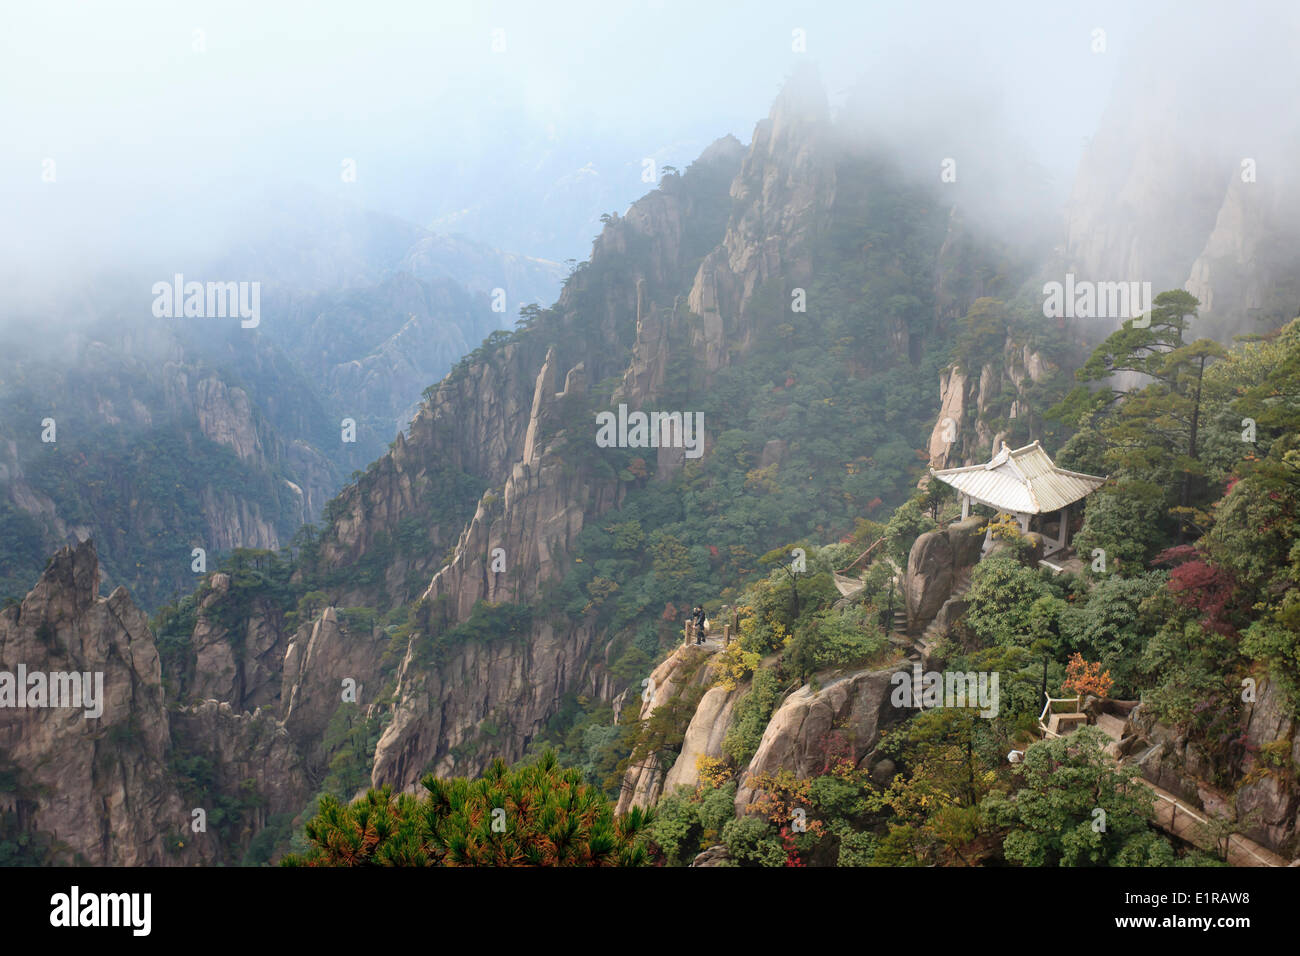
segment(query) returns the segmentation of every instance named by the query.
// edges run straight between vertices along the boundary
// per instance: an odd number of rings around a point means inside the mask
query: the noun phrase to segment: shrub
[[[877,839],[872,833],[852,831],[841,835],[837,862],[837,866],[848,867],[865,867],[873,864],[877,843]]]
[[[757,651],[745,651],[740,641],[734,641],[716,656],[715,663],[720,672],[714,684],[732,691],[757,668],[762,657]]]
[[[583,782],[579,770],[560,768],[553,752],[547,752],[534,764],[510,770],[498,758],[480,780],[424,778],[421,783],[429,793],[422,800],[406,794],[394,797],[390,787],[370,791],[356,802],[346,806],[330,795],[321,797],[319,814],[305,825],[311,847],[307,853],[284,858],[287,866],[587,866],[644,865],[648,857],[636,837],[655,817],[638,809],[615,819],[612,805],[598,789]]]
[[[866,663],[885,646],[886,639],[869,616],[868,610],[857,605],[842,612],[831,610],[821,611],[797,627],[785,655],[787,661],[794,671],[806,679],[811,674],[824,669]]]
[[[745,766],[755,753],[774,709],[779,695],[778,679],[770,669],[760,669],[754,673],[751,689],[738,699],[734,707],[732,724],[727,733],[723,743],[723,751],[739,766]]]
[[[762,818],[754,815],[746,815],[728,821],[722,829],[722,841],[726,846],[730,857],[741,866],[783,867],[787,857],[786,851],[774,828]]]

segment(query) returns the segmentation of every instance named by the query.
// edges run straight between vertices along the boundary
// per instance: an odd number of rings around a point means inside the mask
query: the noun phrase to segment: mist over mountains
[[[158,254],[103,272],[75,276],[69,284],[43,287],[30,299],[19,293],[5,303],[0,332],[12,345],[0,362],[0,434],[5,452],[4,512],[12,541],[23,542],[2,573],[11,590],[44,561],[37,554],[62,541],[97,538],[109,582],[127,582],[147,605],[173,593],[192,574],[182,556],[198,546],[219,554],[237,547],[277,548],[287,543],[302,524],[315,520],[348,473],[369,463],[410,420],[423,390],[493,331],[508,327],[521,304],[553,298],[564,269],[557,263],[492,250],[483,244],[428,232],[398,219],[336,202],[307,189],[267,196],[217,243],[217,256]],[[153,285],[184,281],[257,283],[261,313],[254,335],[237,318],[157,318]],[[133,501],[125,518],[123,498],[87,495],[87,489],[120,483],[154,490],[153,500]],[[67,455],[52,455],[27,424],[51,417],[61,425]],[[156,470],[158,456],[169,458],[176,480],[161,484],[130,472]],[[165,552],[154,552],[158,525],[188,528]],[[116,473],[117,482],[87,486],[87,473]],[[340,441],[345,419],[354,422],[355,442]]]
[[[723,52],[696,77],[664,76],[585,37],[594,61],[628,60],[582,108],[560,109],[591,67],[534,19],[511,20],[504,48],[479,11],[448,14],[437,42],[470,33],[481,43],[430,80],[409,34],[330,55],[431,83],[332,87],[346,111],[286,67],[227,154],[181,161],[206,128],[189,116],[146,162],[172,171],[152,192],[134,172],[116,195],[98,178],[136,154],[125,139],[92,177],[79,149],[41,189],[13,188],[20,215],[0,233],[11,288],[0,317],[0,672],[103,674],[107,694],[94,720],[0,701],[0,860],[134,866],[394,863],[521,865],[1203,865],[1252,858],[1279,867],[1300,853],[1297,507],[1300,266],[1294,11],[1262,3],[1231,19],[1210,6],[994,17],[949,8],[920,34],[912,12],[845,12],[821,60],[815,29],[756,14],[780,53]],[[1049,514],[954,498],[933,472],[997,464],[1034,445],[1091,490]],[[898,674],[996,675],[1003,697],[980,708],[896,702]],[[692,416],[692,443],[599,440],[596,424],[627,408]],[[648,64],[682,8],[651,4],[601,21],[614,38],[642,28]],[[1223,824],[1227,849],[1150,812],[1150,787]],[[216,284],[256,292],[256,321],[224,310]],[[442,814],[443,822],[367,830],[371,814]],[[193,44],[154,70],[214,70]],[[1105,292],[1134,284],[1152,297],[1124,315]],[[1090,291],[1067,311],[1050,308],[1050,283]],[[206,73],[184,86],[198,102],[227,103]],[[257,178],[259,144],[294,171]],[[509,792],[511,829],[499,839],[487,820]],[[245,49],[215,28],[203,56]],[[756,73],[776,88],[746,118]],[[875,23],[884,37],[852,38],[857,23]],[[794,808],[818,825],[791,830]],[[728,25],[702,10],[700,30]],[[1112,827],[1090,826],[1102,803]]]

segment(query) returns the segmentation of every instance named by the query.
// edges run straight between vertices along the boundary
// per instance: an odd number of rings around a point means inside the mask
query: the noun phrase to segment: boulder
[[[907,571],[903,583],[909,629],[916,633],[930,622],[951,593],[954,580],[953,554],[951,541],[946,531],[936,530],[921,534],[914,543],[909,554]]]
[[[646,682],[642,695],[641,720],[647,720],[655,710],[690,686],[698,686],[712,682],[713,674],[705,659],[711,655],[707,647],[682,644],[653,670]],[[633,807],[647,808],[654,805],[665,791],[664,783],[667,776],[660,766],[658,756],[651,754],[643,760],[629,766],[624,776],[616,809],[617,814],[624,814]],[[695,757],[711,748],[717,732],[712,725],[729,721],[731,705],[716,694],[708,707],[713,716],[701,718],[692,745],[695,754],[685,764],[679,759],[672,769],[682,768],[678,776],[682,784],[689,782],[688,778],[699,779],[695,769]],[[720,753],[721,737],[717,737],[715,754]],[[725,737],[725,725],[720,732]]]
[[[953,557],[954,568],[958,570],[975,565],[980,559],[984,533],[987,527],[988,519],[977,515],[973,515],[967,518],[949,525],[946,530]]]
[[[664,780],[663,792],[670,795],[679,787],[695,788],[699,782],[698,759],[703,757],[719,758],[722,754],[722,745],[731,723],[731,717],[735,703],[748,688],[743,686],[730,690],[718,685],[708,690],[700,701],[686,732],[680,755]]]
[[[891,704],[892,676],[899,668],[893,666],[873,671],[862,671],[839,679],[814,692],[810,685],[804,685],[785,699],[771,719],[754,756],[742,777],[734,805],[740,814],[760,795],[750,783],[756,775],[788,770],[803,779],[823,773],[839,753],[845,755],[857,766],[869,766],[883,729],[905,719],[910,711]]]
[[[870,771],[870,780],[879,787],[888,787],[892,782],[897,772],[896,764],[890,758],[882,758],[873,765]]]
[[[912,633],[919,633],[934,619],[951,596],[962,571],[975,565],[980,559],[986,518],[973,516],[944,528],[919,535],[910,552],[903,586],[909,629]],[[950,625],[963,610],[951,609],[944,626]]]
[[[710,847],[696,856],[690,867],[713,867],[733,865],[727,849],[724,845],[719,844]]]

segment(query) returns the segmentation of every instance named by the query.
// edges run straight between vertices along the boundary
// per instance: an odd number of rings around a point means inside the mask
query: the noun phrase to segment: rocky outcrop
[[[1295,224],[1300,195],[1293,176],[1284,171],[1258,182],[1246,182],[1236,169],[1229,179],[1212,229],[1183,286],[1200,300],[1199,313],[1203,331],[1223,337],[1248,319],[1261,319],[1271,324],[1292,317],[1296,303],[1287,293],[1289,276],[1295,274],[1297,242],[1300,236]]]
[[[541,731],[564,694],[574,690],[602,700],[613,696],[613,684],[596,664],[604,658],[594,651],[593,627],[556,626],[547,621],[530,630],[525,642],[472,643],[458,650],[448,661],[431,668],[413,644],[399,668],[393,715],[376,748],[372,776],[374,786],[390,784],[399,790],[413,790],[423,774],[430,771],[440,776],[475,775],[497,755],[509,763],[520,759],[529,740]]]
[[[724,867],[734,865],[727,849],[724,845],[714,845],[698,854],[689,866],[696,867]]]
[[[1046,381],[1056,368],[1039,353],[1008,336],[999,360],[974,369],[966,369],[958,365],[948,367],[940,374],[940,409],[928,444],[929,466],[937,470],[987,460],[989,452],[1016,433],[1032,440],[1034,427],[1033,416],[1041,416],[1044,409],[1032,407],[1025,394],[1029,387]],[[1012,422],[1010,430],[993,431],[988,422],[1003,418]]]
[[[1167,73],[1152,69],[1138,82],[1127,84],[1116,92],[1080,163],[1066,211],[1065,267],[1083,281],[1150,281],[1156,291],[1181,287],[1215,220],[1227,168],[1206,142],[1190,142],[1178,118],[1182,109],[1180,87]]]
[[[209,439],[232,450],[241,461],[262,462],[265,454],[256,429],[252,403],[244,389],[229,386],[213,373],[200,379],[193,385],[193,403],[200,430]]]
[[[24,594],[38,576],[45,556],[62,545],[95,536],[105,581],[129,585],[135,601],[150,610],[194,582],[187,551],[202,546],[210,557],[236,547],[279,548],[306,521],[314,519],[344,470],[304,438],[318,436],[323,415],[301,373],[288,368],[284,356],[255,336],[238,337],[238,344],[208,342],[201,332],[185,339],[153,318],[147,328],[136,327],[132,318],[103,337],[94,326],[61,332],[57,360],[22,359],[33,364],[22,373],[42,383],[31,400],[56,412],[57,439],[49,444],[3,433],[8,416],[0,413],[0,498],[36,523],[38,531],[25,533],[42,557],[21,568],[0,568],[5,594]],[[102,476],[92,481],[68,479],[74,466]],[[239,368],[242,385],[236,385],[224,368]],[[43,481],[32,484],[33,465],[40,462]]]
[[[107,598],[99,597],[100,569],[92,543],[61,549],[23,602],[0,613],[0,668],[15,680],[20,668],[28,674],[75,674],[84,681],[83,691],[96,698],[96,707],[16,707],[12,699],[0,708],[0,749],[19,770],[19,787],[31,797],[27,828],[52,834],[67,861],[81,860],[94,865],[142,866],[166,861],[165,834],[188,821],[178,792],[168,776],[169,724],[163,697],[159,657],[145,618],[121,586]]]
[[[259,504],[226,489],[219,489],[209,485],[203,488],[199,495],[200,505],[207,532],[202,540],[203,547],[213,553],[227,552],[236,548],[278,549],[281,545],[280,533],[275,522],[264,514]]]
[[[700,779],[698,762],[701,757],[720,758],[723,754],[722,746],[731,724],[732,713],[737,700],[748,691],[748,684],[731,689],[721,686],[711,687],[700,700],[683,739],[681,752],[663,782],[663,793],[672,795],[680,786],[693,790],[698,784]]]
[[[238,710],[248,710],[273,703],[279,696],[287,642],[278,612],[259,601],[235,625],[238,633],[232,633],[220,621],[219,607],[230,599],[230,574],[212,574],[200,601],[197,622],[191,638],[193,665],[184,676],[180,691],[186,699],[214,699],[232,703]]]
[[[279,701],[281,718],[310,763],[322,758],[322,739],[331,717],[345,699],[356,704],[364,713],[377,704],[381,688],[383,654],[388,642],[382,632],[350,629],[340,623],[336,609],[329,606],[313,622],[302,626],[296,631],[283,656],[281,678],[284,690]]]
[[[908,565],[903,580],[903,590],[906,603],[909,633],[918,633],[933,620],[952,595],[954,587],[962,571],[973,567],[979,560],[987,518],[973,516],[945,527],[919,535],[909,554]],[[951,609],[947,617],[953,617],[956,611]]]
[[[51,835],[57,860],[95,865],[178,865],[238,861],[245,846],[273,815],[299,811],[311,791],[289,732],[266,709],[244,714],[226,702],[207,700],[170,711],[165,698],[159,654],[145,617],[121,586],[105,598],[99,595],[100,569],[93,542],[57,552],[36,586],[21,603],[0,614],[0,763],[13,772],[14,790],[0,793],[0,807],[15,809],[22,829]],[[15,706],[6,697],[6,686],[21,669],[29,675],[86,675],[93,704],[83,696],[79,706]],[[195,807],[211,812],[223,797],[247,805],[236,820],[212,821],[206,832],[193,829]],[[177,755],[203,762],[202,791],[194,792],[172,769]]]
[[[562,436],[546,437],[557,427],[560,409],[568,399],[581,399],[585,392],[585,374],[581,365],[569,370],[563,391],[556,392],[556,352],[550,349],[538,374],[523,444],[523,459],[514,465],[500,495],[486,494],[457,544],[452,560],[434,575],[423,599],[446,598],[456,620],[467,618],[477,601],[527,603],[538,595],[543,584],[560,576],[585,521],[616,506],[620,490],[616,480],[593,480],[582,471],[569,466],[560,455],[549,450]]]
[[[1137,764],[1146,780],[1218,819],[1239,822],[1242,834],[1280,854],[1294,858],[1300,851],[1300,791],[1293,768],[1300,766],[1300,741],[1294,717],[1285,711],[1283,694],[1272,681],[1264,681],[1259,685],[1257,702],[1248,706],[1240,765],[1229,772],[1236,790],[1226,791],[1209,783],[1223,772],[1201,741],[1156,721],[1139,706],[1130,716],[1136,735],[1122,742],[1122,752]],[[1267,752],[1274,754],[1271,760],[1264,759]]]
[[[664,387],[673,350],[673,332],[681,327],[685,304],[680,296],[675,298],[671,310],[648,308],[646,298],[646,285],[642,280],[637,286],[637,311],[636,334],[631,361],[623,377],[622,384],[613,393],[611,405],[625,403],[632,409],[648,408]],[[685,448],[667,444],[656,449],[655,476],[657,480],[669,480],[685,462]]]
[[[766,280],[778,278],[788,287],[781,290],[788,302],[791,288],[808,285],[813,275],[812,240],[826,222],[835,197],[834,153],[830,146],[831,129],[825,92],[813,69],[802,68],[796,72],[776,100],[768,118],[757,125],[753,140],[731,189],[734,211],[721,246],[706,256],[697,273],[688,298],[688,307],[704,321],[692,337],[691,350],[702,357],[706,369],[713,372],[729,362],[731,351],[744,352],[754,331],[746,311],[757,290]]]
[[[294,337],[284,344],[322,388],[324,394],[337,397],[339,411],[361,423],[373,423],[383,439],[405,429],[417,407],[421,392],[500,327],[505,316],[492,312],[487,294],[470,294],[462,284],[446,277],[423,281],[402,271],[364,290],[324,293],[295,300],[281,320]]]
[[[1246,754],[1242,762],[1243,779],[1236,792],[1235,807],[1237,818],[1246,824],[1245,835],[1292,858],[1300,855],[1300,734],[1295,715],[1287,712],[1284,693],[1273,681],[1265,681],[1260,688],[1257,702],[1250,708],[1245,733]],[[1267,761],[1265,747],[1281,754],[1283,761]]]
[[[571,452],[595,438],[595,424],[588,416],[587,384],[619,375],[642,402],[652,402],[664,379],[652,352],[665,332],[654,324],[666,320],[662,303],[674,300],[702,254],[693,251],[697,236],[723,232],[717,203],[697,195],[714,180],[730,181],[734,149],[723,146],[634,205],[625,216],[612,218],[593,246],[591,267],[577,269],[538,334],[525,333],[476,357],[433,389],[408,433],[335,501],[335,520],[321,542],[324,567],[344,570],[381,545],[396,527],[415,522],[428,543],[404,564],[394,561],[385,572],[381,595],[372,584],[345,582],[333,599],[336,604],[372,606],[418,598],[444,615],[448,628],[466,620],[478,604],[529,604],[571,567],[577,536],[588,522],[616,506],[624,490],[619,479]],[[427,767],[442,773],[474,772],[495,755],[514,760],[567,693],[578,691],[609,699],[621,689],[611,679],[592,624],[582,621],[536,616],[517,640],[441,649],[438,661],[428,660],[415,633],[397,677],[392,718],[375,752],[373,781],[410,787]],[[446,483],[457,476],[470,476],[487,490],[459,511],[441,499]],[[641,316],[641,365],[627,372],[632,315]],[[424,572],[429,582],[422,595],[405,593],[406,582]]]
[[[1138,59],[1121,75],[1099,126],[1085,149],[1066,209],[1064,252],[1055,281],[1072,271],[1078,280],[1151,282],[1153,293],[1184,287],[1201,300],[1202,324],[1193,335],[1213,333],[1225,340],[1256,317],[1284,321],[1294,316],[1294,295],[1270,303],[1267,286],[1294,270],[1295,223],[1300,184],[1291,171],[1298,133],[1295,119],[1268,83],[1263,84],[1255,110],[1243,111],[1236,99],[1206,81],[1206,73],[1189,68],[1207,55],[1219,59],[1245,56],[1265,70],[1285,58],[1280,52],[1290,29],[1254,30],[1248,53],[1232,47],[1241,37],[1192,33],[1185,21],[1161,24],[1164,40],[1187,52],[1188,73]],[[1084,322],[1085,331],[1096,337],[1115,329],[1112,319]],[[1278,44],[1265,56],[1260,44]]]
[[[277,815],[298,813],[313,793],[304,763],[289,731],[267,709],[259,708],[250,713],[238,711],[225,701],[208,700],[175,709],[171,715],[172,736],[190,758],[199,757],[207,762],[210,790],[186,794],[186,813],[192,821],[195,806],[210,811],[216,797],[238,795],[253,806],[224,835],[235,842],[240,858],[253,838]],[[185,840],[203,843],[203,834],[190,832]],[[210,846],[211,859],[218,859],[221,846]],[[209,842],[217,837],[210,825],[207,835]]]
[[[818,690],[807,684],[791,693],[772,716],[756,752],[742,777],[735,799],[736,812],[740,815],[758,796],[756,776],[787,769],[802,779],[824,772],[833,761],[841,756],[848,759],[857,767],[870,770],[875,766],[875,751],[881,739],[881,731],[905,719],[911,711],[891,704],[891,678],[898,668],[890,667],[878,670],[858,672],[835,680]]]
[[[646,722],[663,704],[684,693],[688,687],[704,687],[712,683],[715,674],[704,662],[712,649],[693,645],[681,645],[652,671],[646,682],[639,719]],[[621,814],[634,807],[646,808],[654,805],[665,791],[664,786],[666,776],[659,755],[652,753],[631,765],[625,773],[616,809]],[[705,745],[712,735],[706,731],[701,735],[697,729],[696,746]],[[684,767],[680,777],[684,779],[687,771]],[[702,720],[700,729],[706,726]]]

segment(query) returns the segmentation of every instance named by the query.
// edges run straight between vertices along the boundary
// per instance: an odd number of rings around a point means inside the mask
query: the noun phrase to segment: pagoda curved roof
[[[930,474],[976,501],[1005,512],[1039,514],[1055,512],[1085,497],[1103,484],[1108,478],[1070,471],[1057,467],[1039,443],[1035,442],[1017,449],[1010,449],[1005,443],[988,463],[940,470],[931,469]]]

